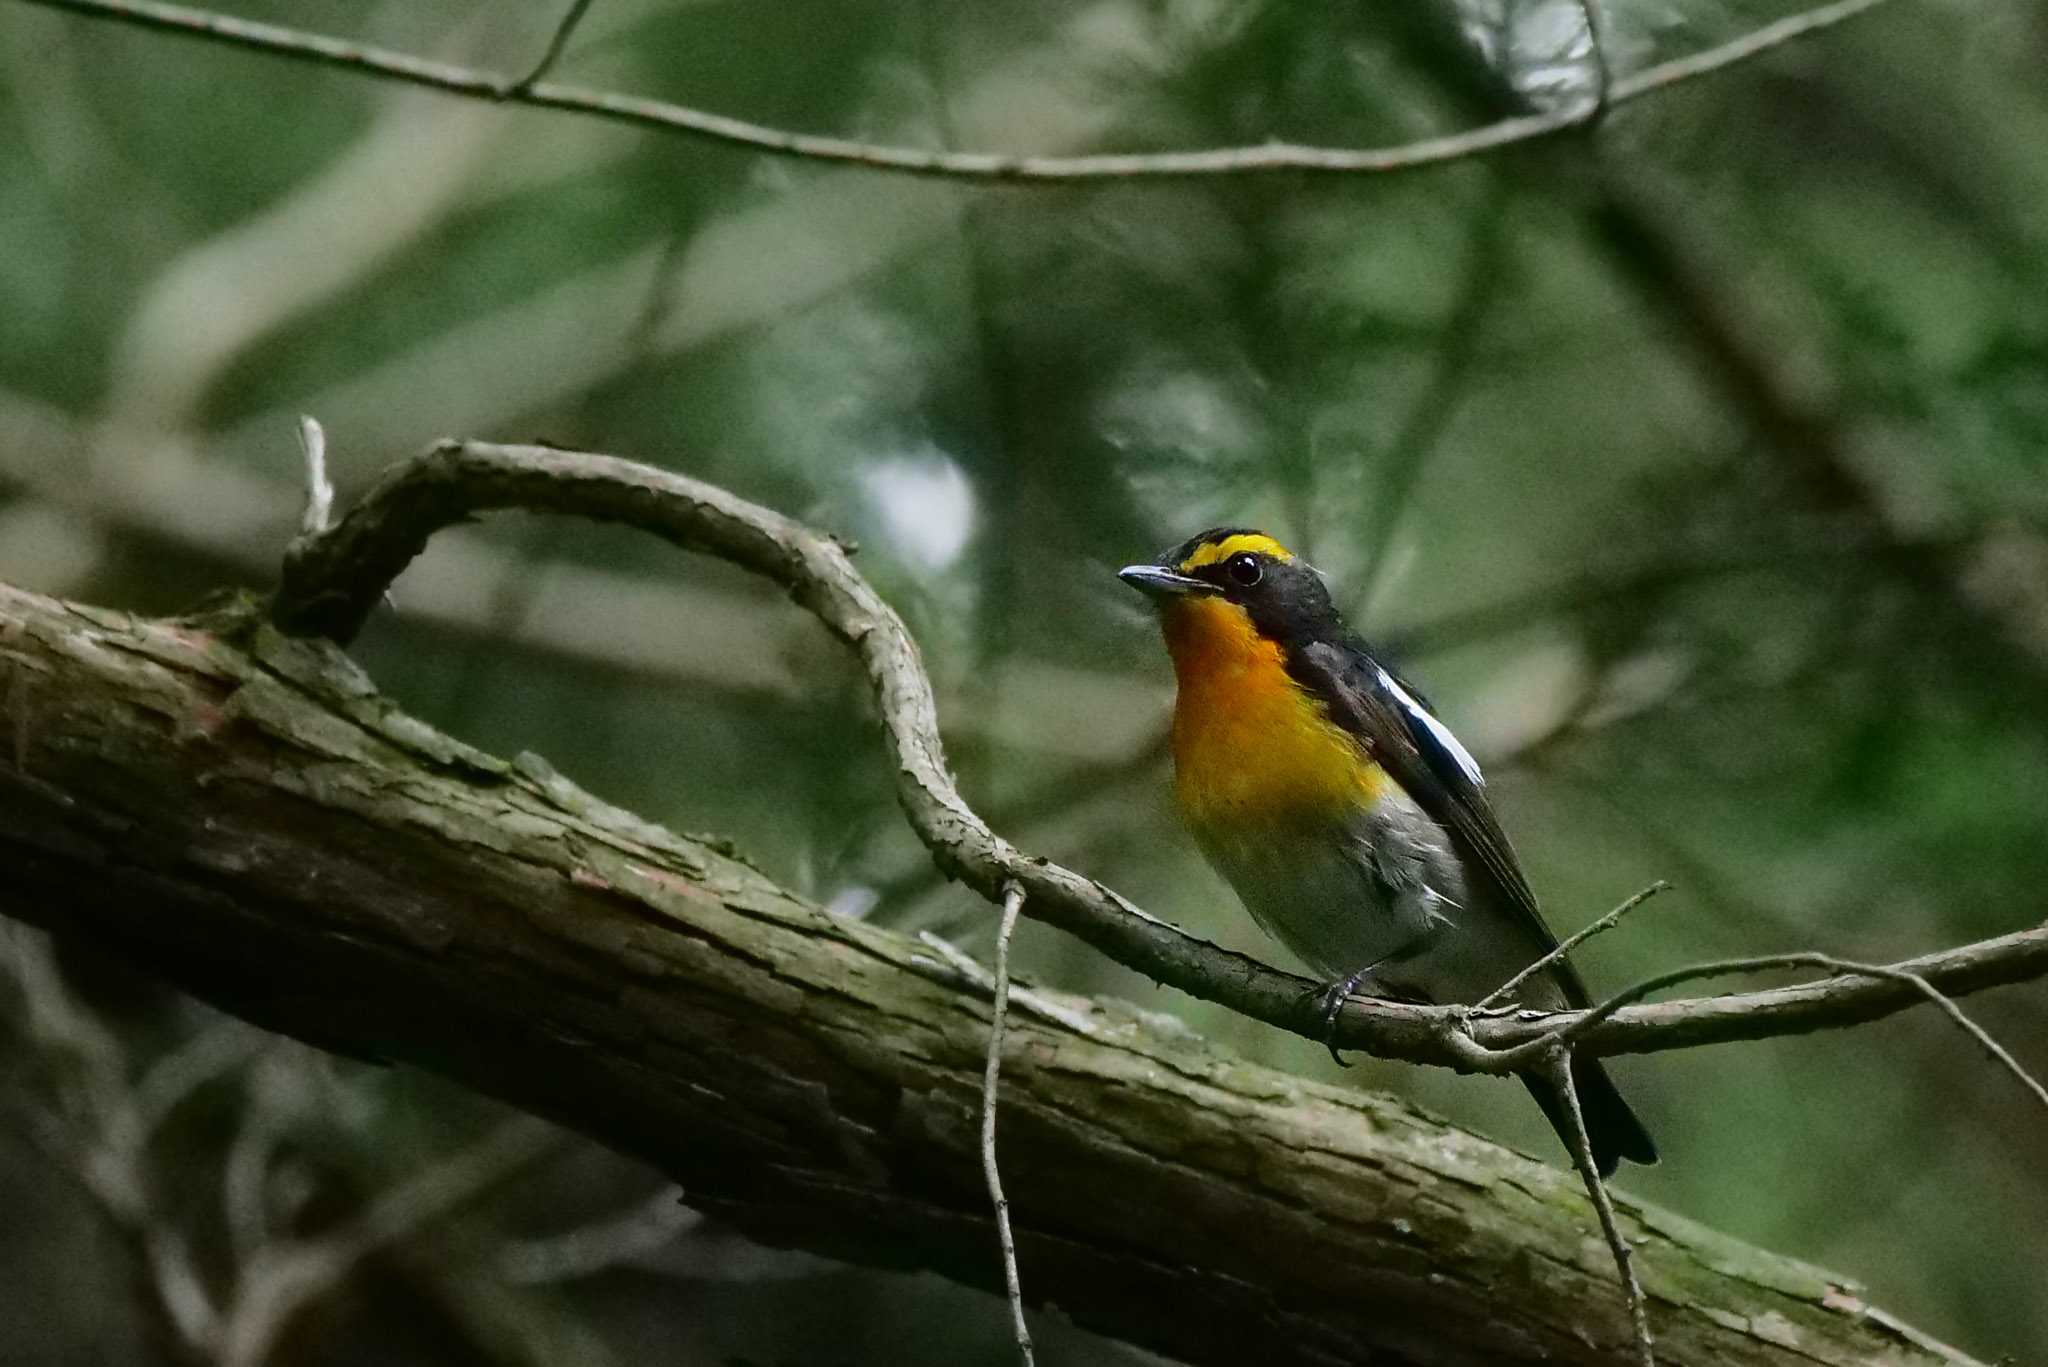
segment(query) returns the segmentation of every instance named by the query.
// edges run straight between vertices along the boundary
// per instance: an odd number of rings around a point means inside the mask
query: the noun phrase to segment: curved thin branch
[[[1100,883],[1008,844],[968,806],[947,770],[933,696],[915,644],[901,621],[853,566],[841,543],[712,485],[617,457],[536,447],[449,440],[392,470],[329,532],[292,543],[271,615],[281,630],[346,642],[356,634],[383,591],[436,531],[483,511],[515,507],[626,524],[761,574],[777,584],[858,654],[871,682],[897,776],[897,796],[915,832],[944,871],[998,905],[1012,881],[1025,891],[1029,915],[1075,935],[1120,963],[1166,984],[1316,1041],[1326,1032],[1306,981],[1200,939],[1145,913]],[[2048,975],[2048,925],[1887,966],[1888,976],[1856,971],[1793,987],[1650,1005],[1611,1001],[1592,1013],[1474,1015],[1468,1008],[1418,1006],[1354,999],[1344,1007],[1333,1038],[1339,1046],[1388,1058],[1498,1074],[1520,1070],[1560,1042],[1586,1056],[1655,1051],[1849,1026],[1889,1015],[1925,1000],[1913,976],[1951,996]],[[1630,1002],[1668,982],[1660,979],[1625,994]]]
[[[1760,28],[1727,43],[1611,81],[1604,94],[1558,110],[1509,118],[1456,134],[1381,148],[1336,148],[1283,143],[1155,153],[1037,156],[995,152],[933,151],[794,132],[657,100],[548,82],[531,82],[299,30],[154,0],[20,0],[70,13],[196,37],[464,96],[571,112],[770,154],[910,175],[967,180],[1040,183],[1261,173],[1384,174],[1437,165],[1553,136],[1588,123],[1611,108],[1732,66],[1875,9],[1888,0],[1839,0]]]

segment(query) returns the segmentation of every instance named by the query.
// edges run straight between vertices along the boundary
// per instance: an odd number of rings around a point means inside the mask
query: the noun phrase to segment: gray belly
[[[1444,830],[1403,794],[1390,793],[1373,809],[1361,809],[1343,826],[1272,823],[1228,832],[1197,833],[1204,853],[1237,892],[1256,922],[1322,979],[1333,980],[1378,964],[1362,989],[1371,995],[1448,1004],[1477,1002],[1547,951],[1551,943],[1522,911],[1495,902],[1484,880],[1468,880]],[[1566,1002],[1554,975],[1545,972],[1516,992],[1518,1002],[1553,1010]]]
[[[1395,962],[1421,953],[1450,928],[1464,897],[1463,873],[1443,831],[1404,795],[1390,791],[1374,808],[1357,810],[1344,824],[1275,822],[1223,832],[1196,833],[1207,857],[1233,887],[1258,924],[1321,977],[1333,979],[1385,960],[1390,974]]]

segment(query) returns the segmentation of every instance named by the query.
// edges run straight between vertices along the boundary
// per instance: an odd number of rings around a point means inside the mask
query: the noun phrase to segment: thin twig
[[[1010,988],[1008,962],[1011,938],[1026,895],[1022,886],[1012,881],[1005,890],[995,949],[994,997],[983,1086],[980,1145],[984,1174],[996,1221],[1006,1287],[1018,1350],[1025,1367],[1034,1367],[1035,1361],[1030,1333],[1024,1317],[1023,1301],[1007,1201],[1003,1192],[996,1152],[996,1124],[1000,1063]]]
[[[1875,976],[1910,983],[1950,1018],[1952,1022],[1972,1037],[1992,1060],[2003,1067],[2046,1108],[2048,1108],[2048,1088],[2035,1078],[1987,1031],[1961,1010],[1959,1005],[1920,975],[1905,971],[1881,968],[1865,968]]]
[[[540,60],[526,74],[505,86],[502,93],[504,98],[510,99],[525,95],[551,70],[564,51],[575,29],[591,5],[592,0],[573,0],[555,30]]]
[[[1040,156],[995,152],[951,152],[883,145],[784,130],[658,100],[545,82],[523,87],[499,75],[331,37],[154,0],[19,0],[24,3],[201,38],[475,98],[566,111],[713,141],[757,152],[921,176],[1031,183],[1141,178],[1171,178],[1287,171],[1323,174],[1390,173],[1437,165],[1560,134],[1592,120],[1603,107],[1594,98],[1554,111],[1510,118],[1459,133],[1381,148],[1337,148],[1280,143],[1155,153]],[[1711,74],[1873,10],[1888,0],[1837,0],[1699,53],[1650,67],[1612,83],[1605,107],[1619,106],[1663,88]]]
[[[298,437],[306,468],[306,499],[301,525],[301,536],[317,536],[329,530],[335,493],[327,471],[325,434],[323,426],[311,416],[303,415],[299,418]],[[388,585],[379,596],[383,604],[395,610],[397,605],[391,589]]]
[[[1638,983],[1566,1022],[1546,1038],[1555,1046],[1570,1047],[1575,1039],[1589,1032],[1620,1009],[1670,985],[1707,978],[1802,967],[1905,984],[1939,1008],[1982,1047],[1989,1057],[2010,1073],[2047,1108],[2048,1092],[2012,1055],[1923,974],[1905,966],[1864,964],[1817,952],[1798,952],[1694,965],[1664,973]],[[1531,1046],[1519,1046],[1507,1055],[1520,1055]]]
[[[1599,123],[1611,107],[1614,81],[1608,50],[1604,13],[1600,0],[1578,0],[1585,22],[1591,62],[1595,79],[1595,103],[1586,121],[1589,126]]]
[[[1670,890],[1672,885],[1660,878],[1634,894],[1605,915],[1573,934],[1542,957],[1526,967],[1475,1004],[1473,1010],[1482,1011],[1492,1006],[1495,1002],[1508,997],[1525,981],[1559,961],[1581,944],[1614,927],[1631,912],[1659,893]]]
[[[1764,53],[1854,19],[1886,2],[1882,0],[1837,0],[1768,24],[1737,38],[1689,56],[1665,61],[1614,83],[1610,105],[1631,101],[1652,91],[1688,81],[1747,62]]]
[[[1654,1345],[1648,1320],[1646,1299],[1633,1265],[1633,1249],[1620,1230],[1607,1188],[1595,1161],[1572,1070],[1569,1050],[1557,1049],[1549,1056],[1543,1069],[1564,1100],[1564,1114],[1569,1123],[1569,1139],[1574,1161],[1584,1182],[1623,1284],[1641,1367],[1655,1367]]]
[[[302,534],[316,536],[326,531],[330,524],[334,493],[326,468],[326,441],[323,427],[315,418],[302,415],[299,420],[298,436],[306,467],[306,502],[301,525]]]

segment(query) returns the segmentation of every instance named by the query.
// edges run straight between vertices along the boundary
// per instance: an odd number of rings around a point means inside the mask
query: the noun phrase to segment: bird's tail
[[[1573,1059],[1572,1074],[1597,1171],[1603,1176],[1611,1176],[1623,1158],[1642,1164],[1655,1164],[1658,1156],[1652,1140],[1597,1059]],[[1535,1074],[1523,1074],[1523,1081],[1570,1152],[1570,1127],[1565,1096],[1550,1080]]]

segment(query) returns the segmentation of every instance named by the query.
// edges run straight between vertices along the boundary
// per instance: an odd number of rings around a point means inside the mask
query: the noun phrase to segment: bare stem
[[[994,997],[983,1086],[980,1148],[984,1173],[996,1221],[1006,1287],[1018,1350],[1025,1367],[1035,1367],[1032,1342],[1026,1321],[1008,1206],[1002,1187],[996,1151],[996,1130],[999,1075],[1010,987],[1008,961],[1010,942],[1026,895],[1022,886],[1012,881],[1005,889],[995,951]]]
[[[1560,1049],[1551,1052],[1543,1068],[1565,1101],[1564,1113],[1569,1123],[1569,1139],[1574,1161],[1584,1182],[1623,1285],[1641,1367],[1655,1367],[1654,1344],[1648,1320],[1646,1300],[1633,1266],[1633,1251],[1620,1229],[1606,1185],[1598,1170],[1586,1128],[1568,1050]]]

